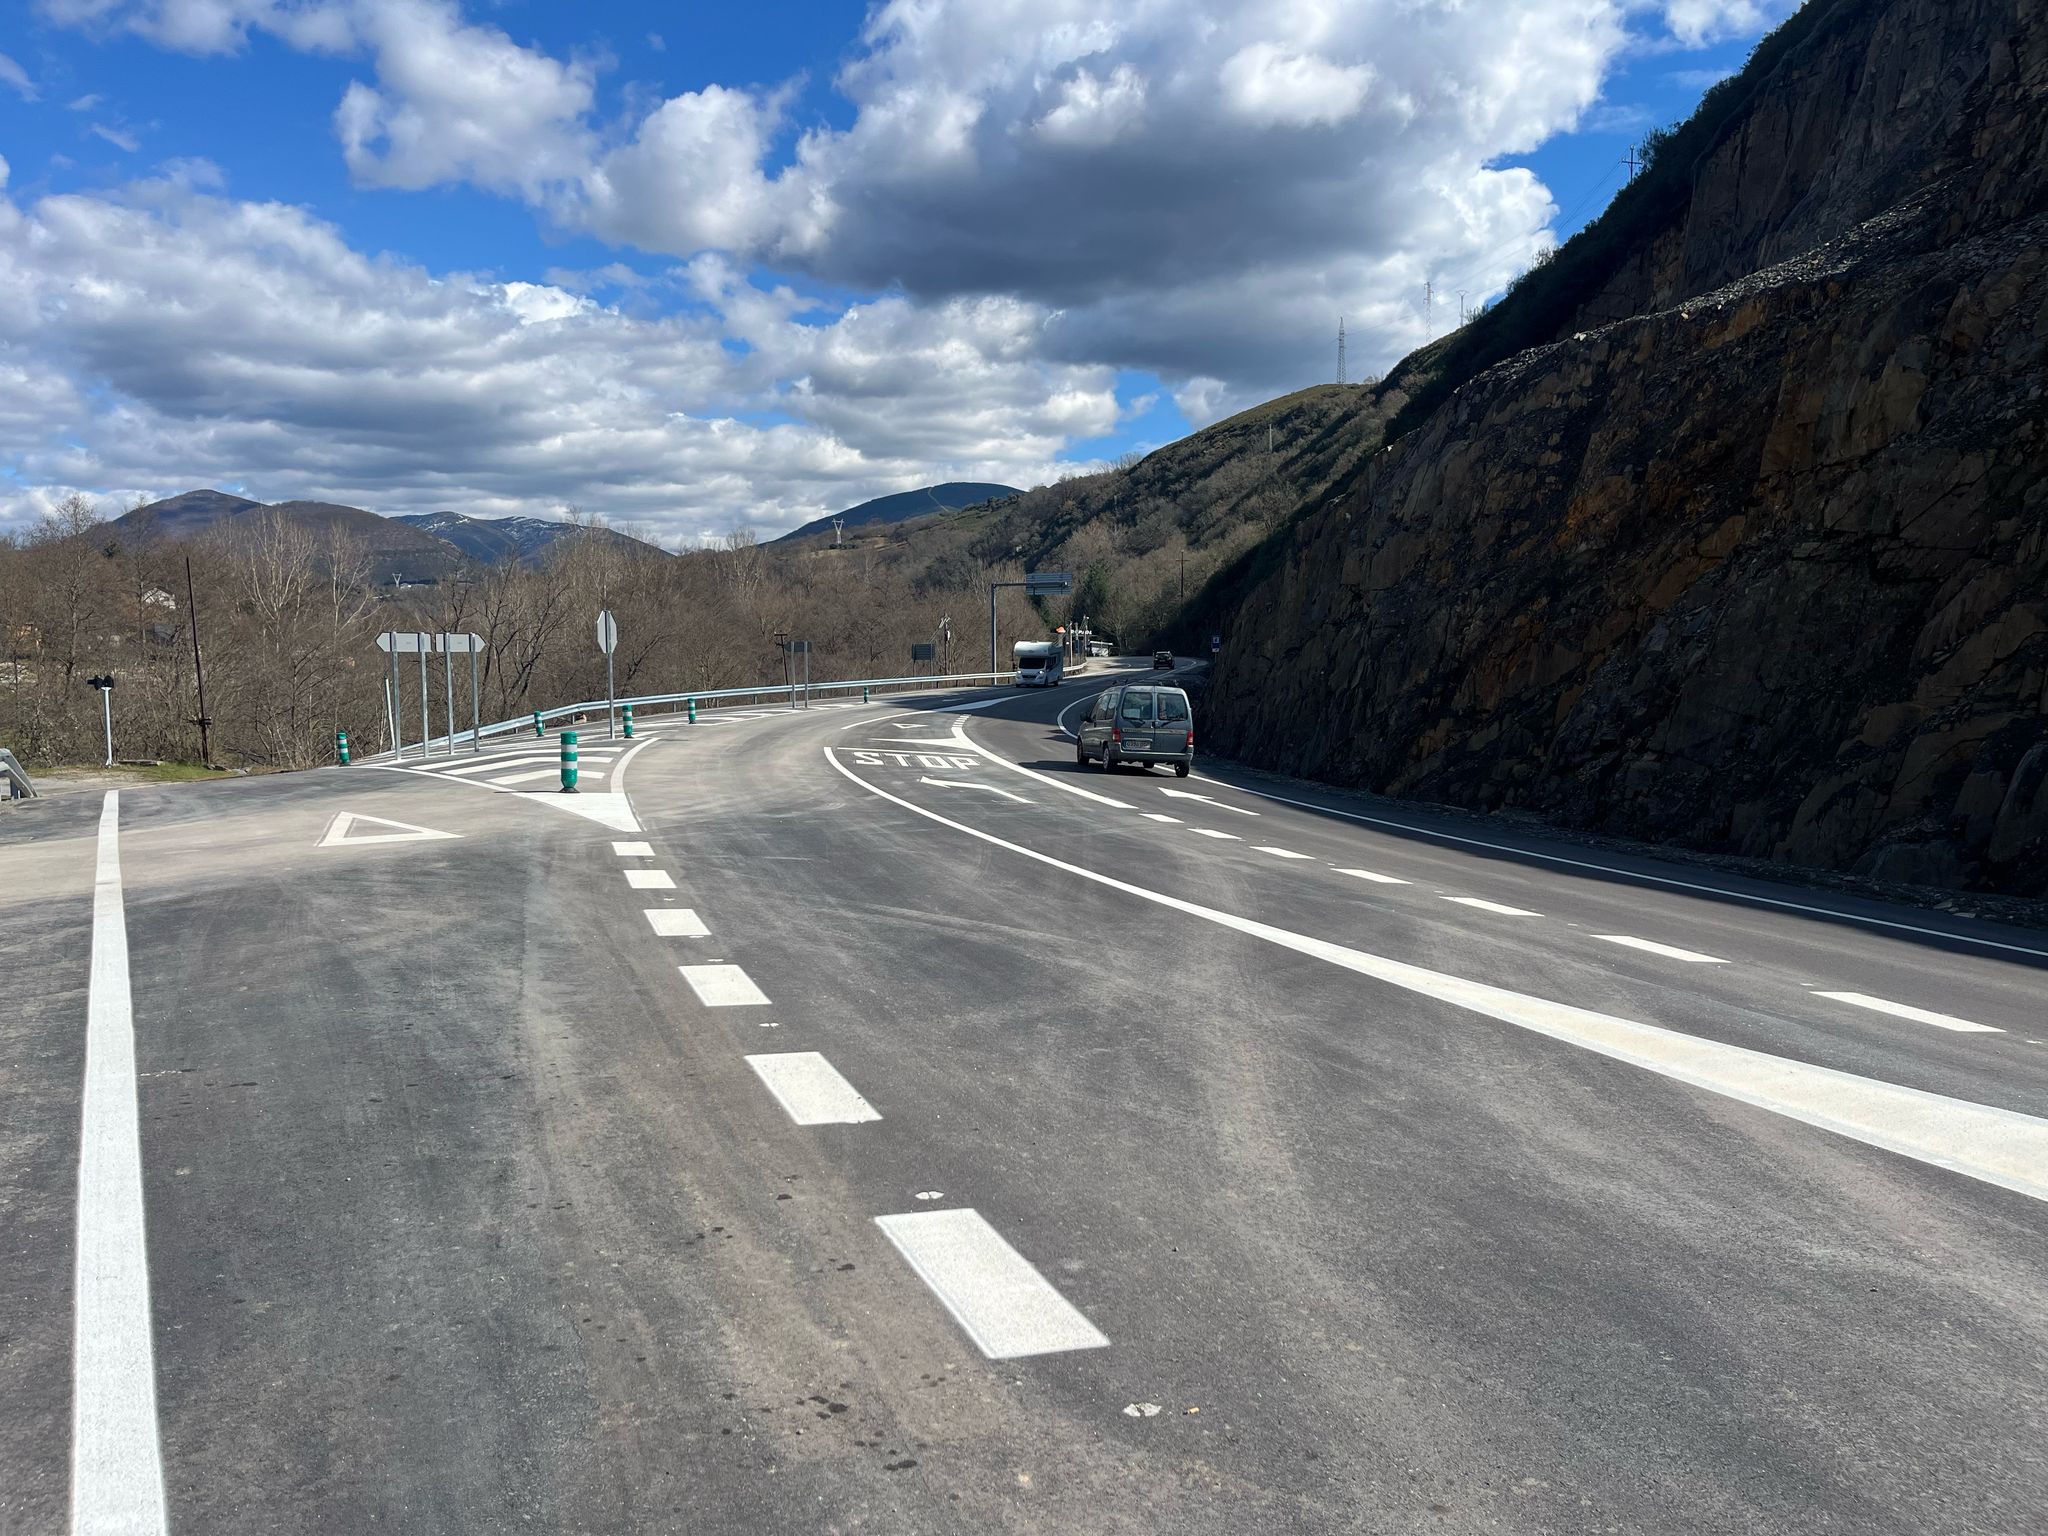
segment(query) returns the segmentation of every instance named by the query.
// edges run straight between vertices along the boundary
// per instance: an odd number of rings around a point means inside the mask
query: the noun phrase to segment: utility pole
[[[201,766],[210,768],[212,764],[209,735],[211,721],[207,713],[204,691],[203,667],[191,559],[187,555],[185,562],[188,591],[188,615],[194,659],[198,706],[198,715],[195,722],[199,730],[201,750]]]
[[[1641,168],[1643,163],[1636,147],[1632,146],[1626,151],[1624,162],[1628,171],[1628,179],[1633,180]]]
[[[1459,308],[1459,323],[1461,328],[1466,322],[1466,311],[1465,304],[1466,290],[1458,290]]]
[[[835,534],[835,549],[843,544],[843,533],[844,517],[833,517],[832,522]]]
[[[1342,385],[1348,384],[1347,369],[1345,319],[1340,316],[1337,338],[1337,384]],[[1269,452],[1271,446],[1269,424]]]

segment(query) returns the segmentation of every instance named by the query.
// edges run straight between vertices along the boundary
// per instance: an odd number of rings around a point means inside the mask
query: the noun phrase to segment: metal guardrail
[[[609,707],[633,706],[637,715],[666,706],[671,713],[681,713],[693,706],[707,709],[774,698],[793,701],[791,708],[801,708],[811,697],[854,693],[939,691],[995,685],[1015,678],[1013,670],[925,676],[860,679],[723,689],[619,697]],[[600,699],[563,705],[518,717],[427,739],[424,752],[418,742],[405,742],[397,752],[388,749],[356,759],[363,762],[401,761],[407,758],[453,757],[477,742],[524,730],[531,731],[537,718],[544,728],[552,722],[606,713],[608,701]]]
[[[29,777],[11,750],[0,747],[0,784],[4,784],[7,792],[4,798],[11,799],[35,798],[37,794]]]

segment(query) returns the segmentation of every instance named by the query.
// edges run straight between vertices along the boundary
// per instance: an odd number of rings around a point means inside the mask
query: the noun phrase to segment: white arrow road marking
[[[1258,816],[1262,813],[1227,804],[1205,795],[1176,789],[1162,785],[1158,786],[1163,794],[1173,798],[1199,801],[1229,811],[1250,816]]]
[[[1129,803],[1099,793],[1068,781],[1063,777],[1058,778],[1045,775],[1024,767],[980,745],[967,736],[962,722],[954,726],[954,743],[975,753],[998,766],[1033,780],[1112,808],[1125,809],[1133,808]]]
[[[461,835],[359,813],[339,812],[331,820],[315,847],[350,846],[418,841],[455,839]],[[359,825],[385,828],[389,831],[356,833],[352,829]]]
[[[918,782],[938,786],[975,789],[995,794],[1018,803],[1032,804],[1028,799],[995,786],[971,781],[961,781],[937,779],[921,775]]]
[[[1090,870],[942,816],[859,778],[825,749],[834,768],[869,792],[964,835],[1074,876],[1365,976],[1815,1127],[2048,1202],[2048,1119],[1886,1082],[1546,999],[1439,972],[1211,908]]]

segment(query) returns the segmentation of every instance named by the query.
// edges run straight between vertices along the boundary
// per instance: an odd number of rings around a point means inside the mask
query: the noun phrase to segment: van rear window
[[[1162,692],[1159,696],[1159,718],[1165,721],[1176,721],[1188,718],[1188,706],[1185,696],[1177,693]]]

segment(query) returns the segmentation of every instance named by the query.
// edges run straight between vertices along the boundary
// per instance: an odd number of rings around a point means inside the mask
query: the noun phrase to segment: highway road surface
[[[584,730],[584,794],[553,793],[552,738],[441,760],[51,800],[0,815],[0,1531],[41,1532],[1492,1532],[2035,1533],[2048,1502],[2048,935],[1368,810],[1339,794],[1198,764],[1193,778],[1077,767],[1064,726],[1103,676],[1060,687],[651,724],[630,746]]]

